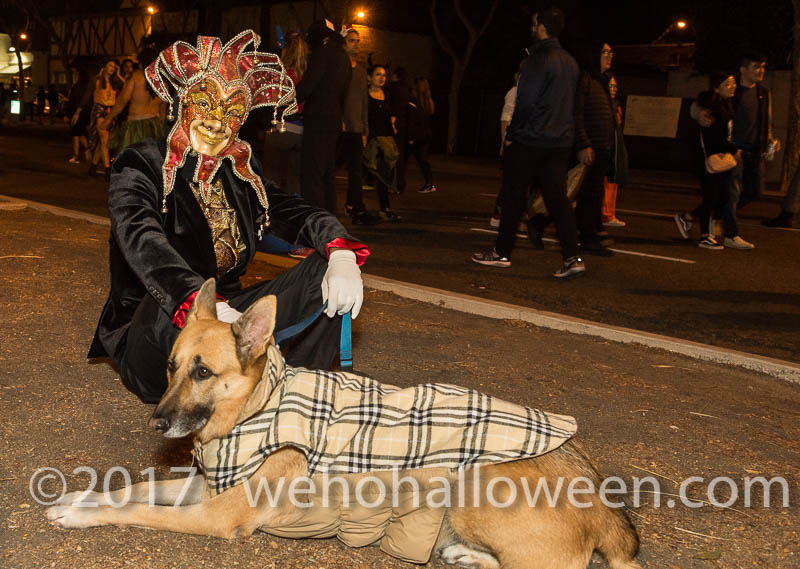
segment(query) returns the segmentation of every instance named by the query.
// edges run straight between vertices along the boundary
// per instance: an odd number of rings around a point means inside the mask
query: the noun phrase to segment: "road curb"
[[[106,217],[96,215],[42,203],[30,200],[21,199],[5,195],[0,194],[0,202],[8,202],[12,204],[23,204],[33,209],[44,211],[57,215],[85,221],[101,225],[110,226],[110,219]]]
[[[436,305],[445,308],[490,318],[525,321],[541,327],[578,334],[593,336],[616,342],[642,345],[684,355],[695,359],[739,367],[765,374],[800,385],[800,366],[791,362],[698,343],[632,329],[603,324],[563,315],[480,298],[429,287],[401,282],[381,277],[364,274],[362,278],[367,287],[396,294],[403,297]]]
[[[399,296],[432,304],[449,309],[495,319],[520,320],[542,327],[583,335],[587,335],[627,344],[637,344],[660,349],[705,361],[734,366],[769,375],[796,384],[800,384],[800,366],[791,362],[698,343],[632,329],[602,324],[568,316],[475,297],[416,284],[407,283],[373,275],[362,274],[364,285],[369,288],[393,293]],[[31,208],[46,211],[56,215],[82,220],[101,225],[110,226],[110,220],[104,217],[32,201],[20,199],[0,194],[0,201],[16,204],[24,204]],[[259,252],[255,255],[259,260],[286,268],[297,263],[294,259]]]

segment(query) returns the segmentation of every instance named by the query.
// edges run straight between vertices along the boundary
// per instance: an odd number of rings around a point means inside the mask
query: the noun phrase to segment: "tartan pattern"
[[[425,384],[403,389],[352,373],[316,371],[300,368],[284,367],[280,352],[270,345],[263,381],[268,381],[268,400],[264,409],[238,425],[228,435],[195,448],[196,456],[211,489],[218,494],[250,477],[272,452],[286,446],[296,447],[304,453],[308,461],[309,476],[324,473],[360,473],[397,468],[403,470],[433,467],[446,467],[455,470],[479,464],[499,463],[544,454],[558,447],[574,435],[577,428],[574,418],[513,404],[470,389],[446,384]]]

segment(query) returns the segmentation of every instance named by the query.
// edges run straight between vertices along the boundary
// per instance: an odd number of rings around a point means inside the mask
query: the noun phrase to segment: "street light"
[[[27,34],[23,32],[19,34],[19,39],[23,40],[27,40]]]
[[[670,33],[677,30],[685,30],[689,24],[684,20],[675,20],[651,43],[655,44],[661,42],[662,39]]]
[[[147,12],[152,15],[156,13],[156,8],[152,6],[148,6],[147,8]]]
[[[362,20],[364,19],[366,15],[364,11],[362,10],[358,10],[356,14],[356,16],[358,20]]]

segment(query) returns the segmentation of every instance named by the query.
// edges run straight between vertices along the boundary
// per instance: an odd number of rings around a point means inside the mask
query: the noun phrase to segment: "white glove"
[[[238,318],[242,316],[242,313],[237,310],[233,308],[226,302],[220,302],[216,302],[217,319],[222,322],[231,323],[235,322]]]
[[[363,285],[361,277],[361,272],[357,264],[355,253],[350,250],[342,250],[331,252],[328,263],[328,267],[321,284],[323,302],[328,301],[326,315],[331,318],[336,314],[342,315],[351,311],[351,318],[356,319],[363,302]]]

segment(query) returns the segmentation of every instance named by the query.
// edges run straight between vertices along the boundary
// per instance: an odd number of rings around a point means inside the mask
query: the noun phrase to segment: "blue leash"
[[[352,346],[352,334],[351,313],[349,312],[342,316],[342,320],[340,340],[340,367],[345,370],[352,371],[353,367]],[[327,300],[320,308],[311,315],[303,320],[293,325],[283,329],[274,334],[275,343],[280,345],[283,341],[295,336],[304,330],[319,317],[328,305]]]

